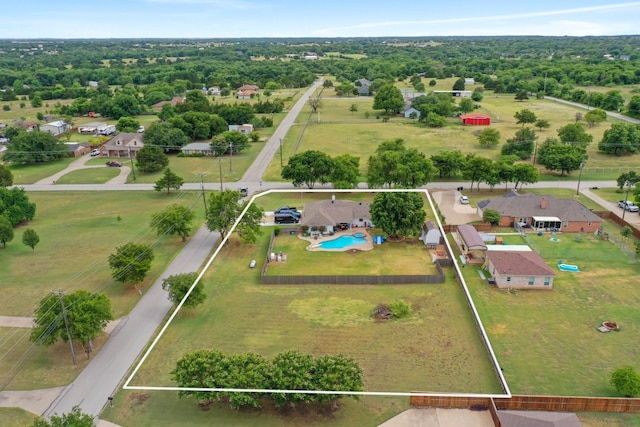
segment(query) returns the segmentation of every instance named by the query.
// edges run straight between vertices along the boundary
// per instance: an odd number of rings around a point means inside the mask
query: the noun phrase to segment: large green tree
[[[282,176],[284,179],[291,180],[294,186],[298,187],[304,184],[309,188],[314,188],[317,181],[323,184],[329,182],[334,163],[332,158],[324,152],[313,150],[308,150],[292,156],[282,170]]]
[[[14,237],[14,232],[13,227],[11,223],[7,217],[3,215],[0,215],[0,243],[2,243],[4,248],[6,248],[6,243],[10,242]]]
[[[426,184],[432,180],[436,172],[436,169],[431,160],[415,149],[406,149],[403,139],[397,139],[383,142],[379,145],[374,155],[369,157],[367,175],[367,181],[369,188],[377,188],[386,186],[400,188],[416,188]]]
[[[132,117],[127,116],[123,116],[119,118],[119,119],[116,125],[116,129],[120,132],[125,132],[130,133],[137,132],[140,126],[140,122]]]
[[[532,184],[538,182],[540,175],[538,169],[532,165],[527,163],[518,163],[513,166],[513,176],[514,188],[516,189],[524,184]]]
[[[52,415],[49,419],[42,417],[35,420],[31,425],[31,427],[92,427],[96,426],[93,415],[82,413],[80,407],[75,406],[70,413],[66,413],[61,415]]]
[[[423,226],[426,217],[423,200],[420,194],[412,192],[381,192],[376,195],[370,208],[372,222],[390,236],[396,238],[400,236],[419,236]]]
[[[0,187],[0,215],[7,217],[13,227],[14,226],[31,220],[35,217],[36,207],[35,203],[29,201],[29,199],[24,189],[16,187],[8,188]]]
[[[31,341],[39,345],[50,346],[60,339],[67,341],[70,335],[71,339],[79,341],[83,346],[91,345],[91,341],[101,334],[104,329],[113,318],[110,299],[103,293],[94,293],[84,290],[79,290],[69,294],[63,293],[50,293],[41,299],[35,313],[34,324],[30,337]],[[64,318],[66,313],[66,326]],[[67,325],[69,334],[67,335]]]
[[[169,165],[169,158],[161,147],[153,145],[146,145],[136,153],[136,166],[142,173],[150,173],[160,171]]]
[[[187,207],[176,204],[172,204],[153,216],[149,225],[157,232],[158,235],[171,235],[178,234],[184,243],[192,230],[192,222],[195,217],[195,213]]]
[[[217,156],[228,153],[232,155],[248,149],[250,146],[250,142],[248,136],[238,131],[226,131],[221,134],[213,137],[211,144],[211,148]]]
[[[68,150],[65,144],[58,141],[55,136],[48,132],[43,132],[37,130],[30,132],[20,131],[11,141],[3,157],[3,161],[15,164],[28,164],[43,163],[62,158],[68,155]]]
[[[400,90],[392,84],[389,83],[382,86],[376,93],[374,97],[373,110],[384,110],[385,115],[390,115],[393,113],[399,112],[404,106],[404,99]]]
[[[166,190],[168,195],[170,192],[170,190],[179,190],[184,183],[184,180],[179,176],[172,171],[168,167],[164,169],[163,176],[155,183],[154,188],[158,192]]]
[[[601,140],[598,145],[598,150],[606,154],[620,155],[626,153],[636,153],[640,148],[640,125],[623,122],[617,122],[612,124],[610,128],[605,131]]]
[[[522,160],[530,158],[534,151],[536,141],[538,137],[533,129],[527,127],[523,127],[517,131],[513,138],[507,139],[506,143],[501,148],[501,155],[515,155]]]
[[[242,196],[238,191],[230,190],[226,190],[221,192],[215,192],[210,195],[208,201],[206,215],[206,224],[208,229],[212,231],[219,231],[223,240],[228,232],[247,205],[252,202],[248,201],[240,203]],[[260,223],[264,214],[263,210],[252,203],[247,209],[247,211],[238,225],[237,230],[244,243],[251,243],[255,242],[262,231]]]
[[[534,112],[528,109],[524,109],[515,113],[514,116],[517,120],[516,124],[522,124],[523,128],[525,124],[532,124],[536,122],[537,118]]]
[[[10,169],[6,166],[2,164],[0,164],[0,187],[7,187],[12,185],[13,183],[13,176]]]
[[[164,279],[163,278],[162,288],[168,292],[168,299],[174,304],[179,304],[185,297],[196,280],[198,276],[197,272],[172,275]],[[206,298],[206,295],[202,281],[198,281],[185,301],[183,305],[185,307],[195,307],[203,303]]]
[[[561,175],[567,174],[579,169],[581,165],[587,157],[585,149],[577,145],[566,144],[550,139],[542,144],[539,150],[538,157],[538,163],[543,164],[547,170],[557,170],[561,171]]]
[[[344,154],[333,158],[333,168],[328,179],[333,185],[334,188],[341,189],[346,189],[357,188],[358,184],[358,179],[360,174],[359,167],[360,158],[348,154]]]
[[[496,128],[487,127],[477,135],[478,142],[481,146],[486,148],[490,148],[494,147],[498,145],[500,140],[500,133]]]
[[[587,112],[584,116],[585,121],[587,122],[590,127],[592,127],[602,122],[606,121],[607,115],[605,111],[600,109],[594,109]]]
[[[154,254],[152,249],[149,245],[137,244],[131,242],[116,248],[115,253],[109,255],[108,261],[112,272],[112,277],[118,282],[123,283],[130,283],[135,287],[143,281],[151,267],[151,264],[154,258]]]
[[[261,225],[262,218],[264,217],[264,210],[252,202],[249,206],[243,216],[236,229],[239,236],[243,243],[248,244],[256,243],[259,237],[263,232],[263,228]],[[251,202],[247,201],[241,206],[241,210]]]
[[[434,166],[435,166],[438,171],[440,178],[453,176],[458,174],[463,169],[465,162],[465,155],[459,150],[452,150],[450,151],[443,151],[430,157]]]
[[[148,144],[160,146],[167,151],[179,151],[181,147],[187,144],[190,140],[183,130],[174,126],[174,125],[168,122],[153,123],[145,132],[144,139],[145,144]]]
[[[566,144],[576,145],[582,147],[586,147],[593,139],[593,135],[587,134],[582,124],[577,123],[566,125],[558,129],[557,133],[560,141]]]

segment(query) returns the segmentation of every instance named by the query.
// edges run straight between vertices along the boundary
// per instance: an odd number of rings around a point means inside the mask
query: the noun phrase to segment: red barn
[[[478,114],[467,114],[465,115],[461,115],[460,118],[464,125],[487,126],[491,124],[491,119],[489,116]]]

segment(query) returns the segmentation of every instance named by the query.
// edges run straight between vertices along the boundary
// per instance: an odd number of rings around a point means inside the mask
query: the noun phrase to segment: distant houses
[[[247,84],[246,84],[238,88],[237,89],[237,98],[240,99],[250,99],[255,96],[259,94],[259,86],[255,85]]]
[[[61,120],[45,124],[40,126],[40,130],[43,132],[48,132],[54,135],[54,136],[58,136],[71,129],[70,125]]]
[[[120,133],[105,143],[101,150],[101,154],[106,157],[127,158],[135,158],[137,153],[144,145],[144,133]]]

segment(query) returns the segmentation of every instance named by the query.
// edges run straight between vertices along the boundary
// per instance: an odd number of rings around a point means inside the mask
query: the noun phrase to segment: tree
[[[640,118],[640,95],[634,95],[629,101],[628,105],[627,106],[628,115],[635,118]]]
[[[473,189],[474,182],[477,182],[478,192],[480,183],[493,172],[493,163],[491,159],[476,156],[473,154],[468,154],[465,159],[465,167],[463,168],[462,175],[464,179],[471,181],[470,189]]]
[[[534,124],[534,126],[538,128],[541,131],[550,127],[550,123],[548,120],[544,119],[537,119]]]
[[[435,112],[431,111],[426,114],[426,119],[424,120],[428,127],[436,128],[443,127],[445,127],[444,126],[446,122],[443,116],[440,115]]]
[[[10,170],[7,166],[0,164],[0,187],[7,187],[12,185],[13,183],[13,176]]]
[[[24,189],[16,187],[10,188],[0,187],[0,216],[4,216],[8,219],[12,227],[31,220],[35,217],[36,207],[35,203],[30,202],[28,197]]]
[[[69,337],[80,342],[83,346],[91,348],[91,341],[102,333],[109,321],[113,320],[110,300],[104,293],[94,293],[84,290],[79,290],[69,294],[65,294],[60,291],[56,293],[50,293],[41,299],[35,313],[34,324],[30,337],[31,341],[38,345],[49,346],[61,339],[68,341]]]
[[[322,108],[322,101],[320,97],[312,98],[311,96],[308,101],[312,113],[316,113],[318,109]]]
[[[332,183],[334,188],[341,189],[346,189],[357,188],[358,184],[358,179],[360,174],[359,165],[360,158],[345,153],[344,155],[338,156],[333,159],[333,168],[328,179]]]
[[[589,127],[592,127],[604,121],[607,119],[607,115],[605,111],[600,109],[594,109],[587,112],[584,116],[584,120],[588,123]]]
[[[626,225],[621,229],[620,233],[622,237],[626,239],[626,238],[630,237],[633,233],[632,228],[627,225]]]
[[[374,155],[370,157],[368,162],[367,181],[370,188],[376,188],[386,186],[390,187],[394,186],[404,188],[415,188],[424,185],[432,180],[436,170],[431,161],[424,154],[419,152],[415,149],[406,149],[403,139],[398,139],[383,142],[379,145]]]
[[[38,94],[36,94],[32,97],[31,102],[31,106],[34,108],[41,108],[42,106],[42,97]]]
[[[277,390],[313,390],[314,386],[312,374],[315,364],[312,356],[295,350],[280,353],[275,356],[270,363],[269,378],[270,388]],[[282,406],[286,404],[307,403],[314,400],[314,396],[306,393],[273,393],[272,395],[277,405]]]
[[[451,151],[445,151],[430,157],[434,166],[438,171],[440,178],[456,175],[463,169],[465,162],[465,155],[459,150],[453,150]]]
[[[169,159],[161,147],[153,145],[146,145],[136,153],[136,166],[142,173],[150,173],[160,171],[169,165]]]
[[[358,111],[358,105],[356,104],[351,104],[350,108],[349,109],[350,112],[353,113]]]
[[[500,221],[501,217],[500,212],[496,210],[492,209],[485,209],[483,212],[483,222],[492,224],[493,225],[498,225]]]
[[[537,136],[533,130],[527,127],[528,128],[522,128],[516,132],[513,138],[507,139],[506,143],[501,147],[501,155],[515,155],[522,160],[530,158],[534,150],[535,141],[537,140]]]
[[[579,121],[583,120],[583,116],[582,112],[576,112],[575,115],[575,121],[576,125]]]
[[[184,183],[184,180],[179,176],[171,171],[168,167],[164,170],[163,175],[155,184],[154,189],[159,192],[165,190],[167,191],[167,194],[169,194],[171,189],[178,191]]]
[[[206,222],[207,228],[211,231],[218,231],[221,235],[223,241],[228,232],[242,212],[245,206],[240,204],[241,196],[238,191],[230,190],[225,191],[217,192],[211,194],[208,200],[206,215]]]
[[[329,391],[362,391],[364,386],[362,370],[356,361],[352,358],[341,355],[326,355],[316,359],[313,372],[314,390]],[[323,394],[319,394],[315,396],[319,402],[330,401],[335,409],[337,405],[337,399],[343,398],[346,395]],[[355,400],[359,399],[357,395],[351,395]]]
[[[130,133],[137,132],[140,126],[140,122],[136,120],[131,117],[125,116],[121,116],[116,125],[116,129],[120,132],[126,132]]]
[[[529,164],[520,163],[513,166],[513,172],[512,179],[514,183],[514,188],[517,189],[519,185],[526,184],[532,184],[538,182],[540,176],[539,172],[533,165]]]
[[[168,292],[168,299],[174,304],[179,304],[185,297],[196,280],[198,276],[198,272],[194,272],[190,273],[184,273],[170,276],[164,279],[162,283],[162,288]],[[206,298],[202,281],[198,281],[182,306],[192,308],[202,303],[203,303]]]
[[[166,151],[179,151],[181,147],[187,144],[190,140],[183,130],[174,126],[171,122],[162,122],[160,123],[154,123],[145,131],[144,138],[145,145],[150,144],[160,146]]]
[[[382,86],[376,93],[374,97],[373,110],[384,110],[385,114],[388,115],[398,112],[402,109],[405,103],[401,91],[392,84],[389,83]]]
[[[61,415],[52,415],[48,421],[46,418],[37,418],[31,425],[31,427],[92,427],[96,426],[93,415],[82,413],[80,408],[77,406],[73,406],[72,412]]]
[[[108,260],[112,273],[112,278],[118,282],[123,283],[129,283],[136,287],[144,280],[151,266],[154,256],[152,249],[149,245],[131,243],[131,242],[116,248],[116,253],[109,255]]]
[[[298,187],[305,183],[309,189],[314,188],[316,182],[323,184],[329,182],[330,177],[333,167],[333,161],[330,156],[323,152],[313,150],[309,150],[294,155],[289,160],[282,170],[282,178],[292,181],[293,185]]]
[[[461,77],[456,80],[452,88],[453,91],[461,91],[465,90],[465,79]]]
[[[589,134],[587,134],[583,126],[578,123],[566,125],[558,129],[557,133],[560,141],[566,144],[579,145],[577,146],[585,147],[592,142],[593,136]]]
[[[578,169],[587,156],[584,148],[576,145],[569,145],[560,143],[553,140],[547,140],[540,147],[538,155],[538,163],[543,164],[547,170],[560,170],[562,175]]]
[[[640,175],[635,171],[629,171],[619,175],[617,179],[616,178],[617,185],[620,190],[623,190],[625,185],[634,185],[640,181]]]
[[[11,241],[14,237],[14,232],[13,227],[9,219],[5,215],[0,215],[0,242],[2,243],[4,248],[6,248],[6,243]]]
[[[528,92],[525,90],[521,90],[517,92],[515,96],[515,99],[522,102],[522,101],[527,100],[529,99]]]
[[[640,125],[623,122],[617,122],[612,124],[610,128],[605,131],[601,140],[598,145],[598,150],[604,153],[609,154],[619,155],[626,152],[631,153],[636,153],[640,148]]]
[[[214,137],[211,142],[211,147],[214,153],[219,156],[227,153],[234,154],[245,150],[250,147],[250,144],[248,136],[238,131],[226,131],[221,134]]]
[[[515,113],[514,116],[517,120],[516,124],[522,124],[523,128],[525,124],[531,124],[536,122],[537,120],[535,113],[530,110],[526,109],[524,109]]]
[[[248,244],[252,244],[256,242],[258,238],[263,232],[263,228],[260,223],[264,215],[264,210],[255,204],[250,204],[250,205],[243,216],[236,229],[239,236],[243,243]],[[247,201],[240,207],[240,212],[251,202]]]
[[[184,243],[191,232],[192,222],[195,217],[195,213],[190,209],[182,205],[172,204],[160,212],[152,216],[150,227],[157,231],[157,235],[171,235],[178,234],[181,238]]]
[[[217,350],[199,350],[186,353],[176,364],[176,368],[170,373],[173,379],[181,389],[190,388],[228,388],[229,382],[228,380],[229,376],[228,356]],[[178,397],[188,396],[196,399],[199,404],[207,404],[215,400],[219,400],[224,396],[224,392],[193,391],[185,390],[178,391]]]
[[[460,102],[458,108],[460,112],[464,114],[469,113],[475,110],[475,105],[473,100],[468,98],[463,98]]]
[[[497,129],[488,127],[478,134],[477,138],[479,143],[482,147],[489,148],[496,147],[499,143],[500,137],[500,133]]]
[[[635,397],[640,395],[640,374],[631,366],[628,365],[617,369],[611,374],[610,384],[611,383],[619,393],[626,397]]]
[[[62,158],[67,156],[68,150],[66,146],[58,141],[55,136],[48,132],[43,132],[36,130],[31,132],[19,131],[16,136],[12,138],[3,157],[3,161],[18,164],[30,164],[43,163]]]
[[[40,239],[35,230],[31,229],[25,229],[22,236],[22,243],[32,248],[32,250],[35,250],[35,246],[39,243]]]
[[[371,216],[372,222],[390,236],[396,238],[400,236],[419,236],[421,232],[426,216],[422,197],[417,193],[384,192],[376,194],[371,205]]]

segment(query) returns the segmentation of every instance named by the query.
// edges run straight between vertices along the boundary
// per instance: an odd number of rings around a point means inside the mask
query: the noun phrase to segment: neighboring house
[[[15,124],[21,128],[27,131],[27,132],[31,132],[37,129],[38,129],[38,122],[25,122],[19,121]]]
[[[454,239],[460,249],[462,254],[466,260],[467,263],[478,264],[483,263],[486,257],[487,250],[487,246],[479,233],[473,226],[466,224],[457,225],[457,233],[454,235]]]
[[[185,98],[183,97],[175,97],[170,101],[162,101],[157,103],[152,106],[153,111],[161,111],[163,106],[166,104],[170,104],[175,107],[179,104],[184,102]]]
[[[480,202],[478,206],[479,216],[483,215],[484,210],[491,209],[498,211],[501,216],[498,226],[512,226],[517,225],[539,231],[585,232],[592,233],[598,230],[602,223],[602,219],[587,208],[575,200],[557,198],[547,195],[527,194],[514,197],[502,197]]]
[[[491,120],[490,116],[479,114],[466,114],[459,116],[462,121],[462,125],[483,126],[487,126],[491,124]]]
[[[88,87],[93,88],[97,88],[99,87],[99,83],[96,81],[89,81],[88,83]]]
[[[126,158],[135,158],[136,154],[144,145],[144,133],[120,133],[105,143],[102,149],[102,155],[107,157]]]
[[[335,199],[316,202],[307,203],[304,208],[303,214],[300,223],[303,226],[318,227],[326,227],[326,232],[348,229],[354,227],[372,227],[369,203]]]
[[[465,78],[464,81],[465,86],[471,85],[475,85],[475,81],[474,78]]]
[[[212,86],[214,87],[209,88],[209,93],[214,96],[218,96],[222,94],[221,93],[220,87],[216,86]]]
[[[470,98],[471,98],[472,94],[472,91],[462,90],[436,90],[438,91],[433,91],[433,93],[448,93],[455,97]]]
[[[247,135],[254,131],[254,128],[252,124],[245,124],[241,125],[228,125],[228,130],[231,131],[236,131],[244,134]]]
[[[205,156],[213,156],[213,151],[211,147],[210,143],[200,142],[192,142],[180,148],[181,152],[187,155],[194,154],[201,154]]]
[[[319,55],[317,53],[313,52],[306,52],[303,58],[306,60],[315,60],[319,59]]]
[[[237,93],[237,99],[251,99],[251,98],[256,96],[259,92],[257,90],[253,90],[247,89],[249,90],[244,90],[240,91],[240,89]]]
[[[368,96],[371,94],[370,87],[372,83],[372,82],[367,79],[363,78],[356,80],[356,87],[357,91],[360,96]]]
[[[107,123],[101,122],[89,122],[78,126],[78,132],[81,134],[98,134],[101,130],[103,131],[108,127]]]
[[[435,249],[440,244],[442,239],[442,235],[436,224],[432,221],[427,221],[423,226],[422,233],[420,238],[428,249]]]
[[[406,104],[403,110],[403,114],[405,118],[419,118],[420,116],[420,111],[413,107],[409,104]]]
[[[619,58],[620,60],[629,61],[631,58],[631,56],[629,55],[620,55]]]
[[[92,148],[90,143],[68,142],[65,144],[69,152],[69,157],[79,157],[91,151]]]
[[[552,289],[555,273],[553,269],[548,266],[537,252],[533,251],[527,246],[520,246],[514,247],[498,245],[489,245],[486,254],[486,262],[484,267],[490,274],[498,288],[511,289]]]
[[[259,90],[259,86],[256,85],[246,84],[236,89],[238,92],[247,91],[253,91],[257,92]]]
[[[71,129],[70,125],[61,120],[45,124],[40,126],[40,130],[43,132],[48,132],[54,135],[54,136],[58,136]]]

